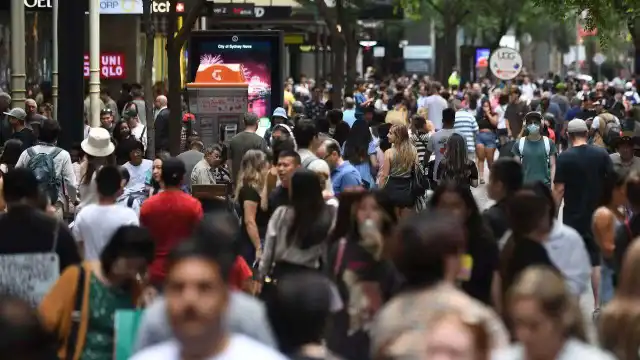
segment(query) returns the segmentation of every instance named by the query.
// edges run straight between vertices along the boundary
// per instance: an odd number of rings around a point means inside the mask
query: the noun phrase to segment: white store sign
[[[489,59],[489,66],[491,71],[498,79],[505,80],[510,80],[515,78],[522,70],[523,61],[521,56],[518,51],[512,48],[502,47],[495,50],[491,55]]]

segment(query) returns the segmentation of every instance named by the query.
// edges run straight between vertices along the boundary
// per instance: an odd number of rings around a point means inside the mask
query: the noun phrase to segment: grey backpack
[[[58,200],[58,195],[62,185],[62,182],[60,178],[56,176],[54,160],[63,150],[59,148],[55,148],[51,153],[37,153],[32,146],[26,151],[30,158],[27,164],[27,168],[31,170],[35,176],[37,180],[42,192],[50,198],[51,204],[55,204]]]

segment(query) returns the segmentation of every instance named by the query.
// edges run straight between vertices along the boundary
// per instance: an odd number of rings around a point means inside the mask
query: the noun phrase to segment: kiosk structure
[[[242,64],[199,64],[194,81],[186,85],[188,95],[189,111],[195,115],[196,119],[194,127],[205,146],[217,144],[227,145],[233,136],[244,129],[243,116],[247,110],[248,102],[248,85],[244,76],[244,70]]]

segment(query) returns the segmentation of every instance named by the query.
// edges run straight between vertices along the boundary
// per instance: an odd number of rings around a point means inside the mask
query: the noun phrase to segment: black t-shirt
[[[587,119],[596,117],[597,115],[596,111],[593,109],[586,109],[582,108],[576,115],[575,118],[581,119],[586,121]]]
[[[288,190],[281,186],[277,186],[269,195],[268,202],[268,213],[270,217],[279,206],[289,205],[289,200],[290,202]]]
[[[17,139],[21,141],[22,143],[22,149],[23,151],[35,145],[37,140],[35,135],[31,129],[25,127],[21,130],[13,133],[11,137],[11,139]]]
[[[56,225],[57,220],[36,209],[26,205],[15,205],[10,207],[7,213],[0,215],[0,235],[3,239],[0,243],[0,254],[8,255],[51,252],[52,250],[59,256],[60,273],[68,266],[78,264],[81,260],[75,242],[67,226],[62,223]],[[54,250],[54,236],[57,227],[57,242]]]
[[[504,201],[500,201],[488,209],[483,212],[483,217],[490,228],[495,239],[498,240],[502,238],[506,231],[510,229],[509,225],[506,212],[506,205]]]
[[[590,236],[592,215],[596,209],[601,199],[605,179],[613,172],[613,164],[606,150],[590,145],[582,145],[569,148],[559,155],[557,159],[554,183],[559,184],[564,184],[564,201],[563,222],[578,231],[583,237]]]
[[[445,158],[444,160],[440,162],[438,168],[437,173],[440,181],[445,180],[450,180],[455,181],[461,184],[470,185],[473,180],[478,180],[479,176],[478,174],[478,170],[474,161],[467,161],[465,168],[461,171],[454,171],[447,168],[447,162]]]
[[[260,205],[261,201],[260,195],[254,188],[247,186],[243,186],[240,190],[238,197],[238,201],[244,218],[244,202],[249,201],[257,203],[256,215],[255,218],[256,224],[258,228],[259,234],[261,239],[264,239],[266,232],[267,227],[269,220],[269,215],[267,211],[263,211]],[[242,229],[243,239],[249,239],[248,233],[246,228],[243,223]]]
[[[462,283],[463,290],[470,296],[488,305],[492,305],[492,299],[491,295],[493,276],[495,272],[499,270],[499,251],[497,243],[492,238],[482,239],[480,238],[474,239],[469,239],[469,245],[467,253],[472,259],[472,264],[471,275],[468,281]]]
[[[482,113],[481,115],[477,116],[477,122],[479,131],[480,130],[488,129],[493,131],[496,127],[492,125],[486,114]]]
[[[507,120],[512,133],[514,136],[520,133],[522,129],[524,116],[529,112],[529,107],[523,102],[516,102],[518,103],[508,105],[505,111],[505,117]]]
[[[516,278],[528,267],[538,265],[545,266],[556,269],[548,254],[548,253],[543,245],[536,241],[524,238],[525,239],[513,239],[512,252],[506,269],[506,273],[503,276],[502,288],[505,290],[510,288]]]

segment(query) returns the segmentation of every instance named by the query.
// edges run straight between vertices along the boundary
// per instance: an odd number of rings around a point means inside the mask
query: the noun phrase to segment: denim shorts
[[[497,138],[496,134],[493,132],[480,132],[477,134],[476,141],[476,145],[482,145],[486,148],[494,148],[494,150],[497,146],[496,142]]]

